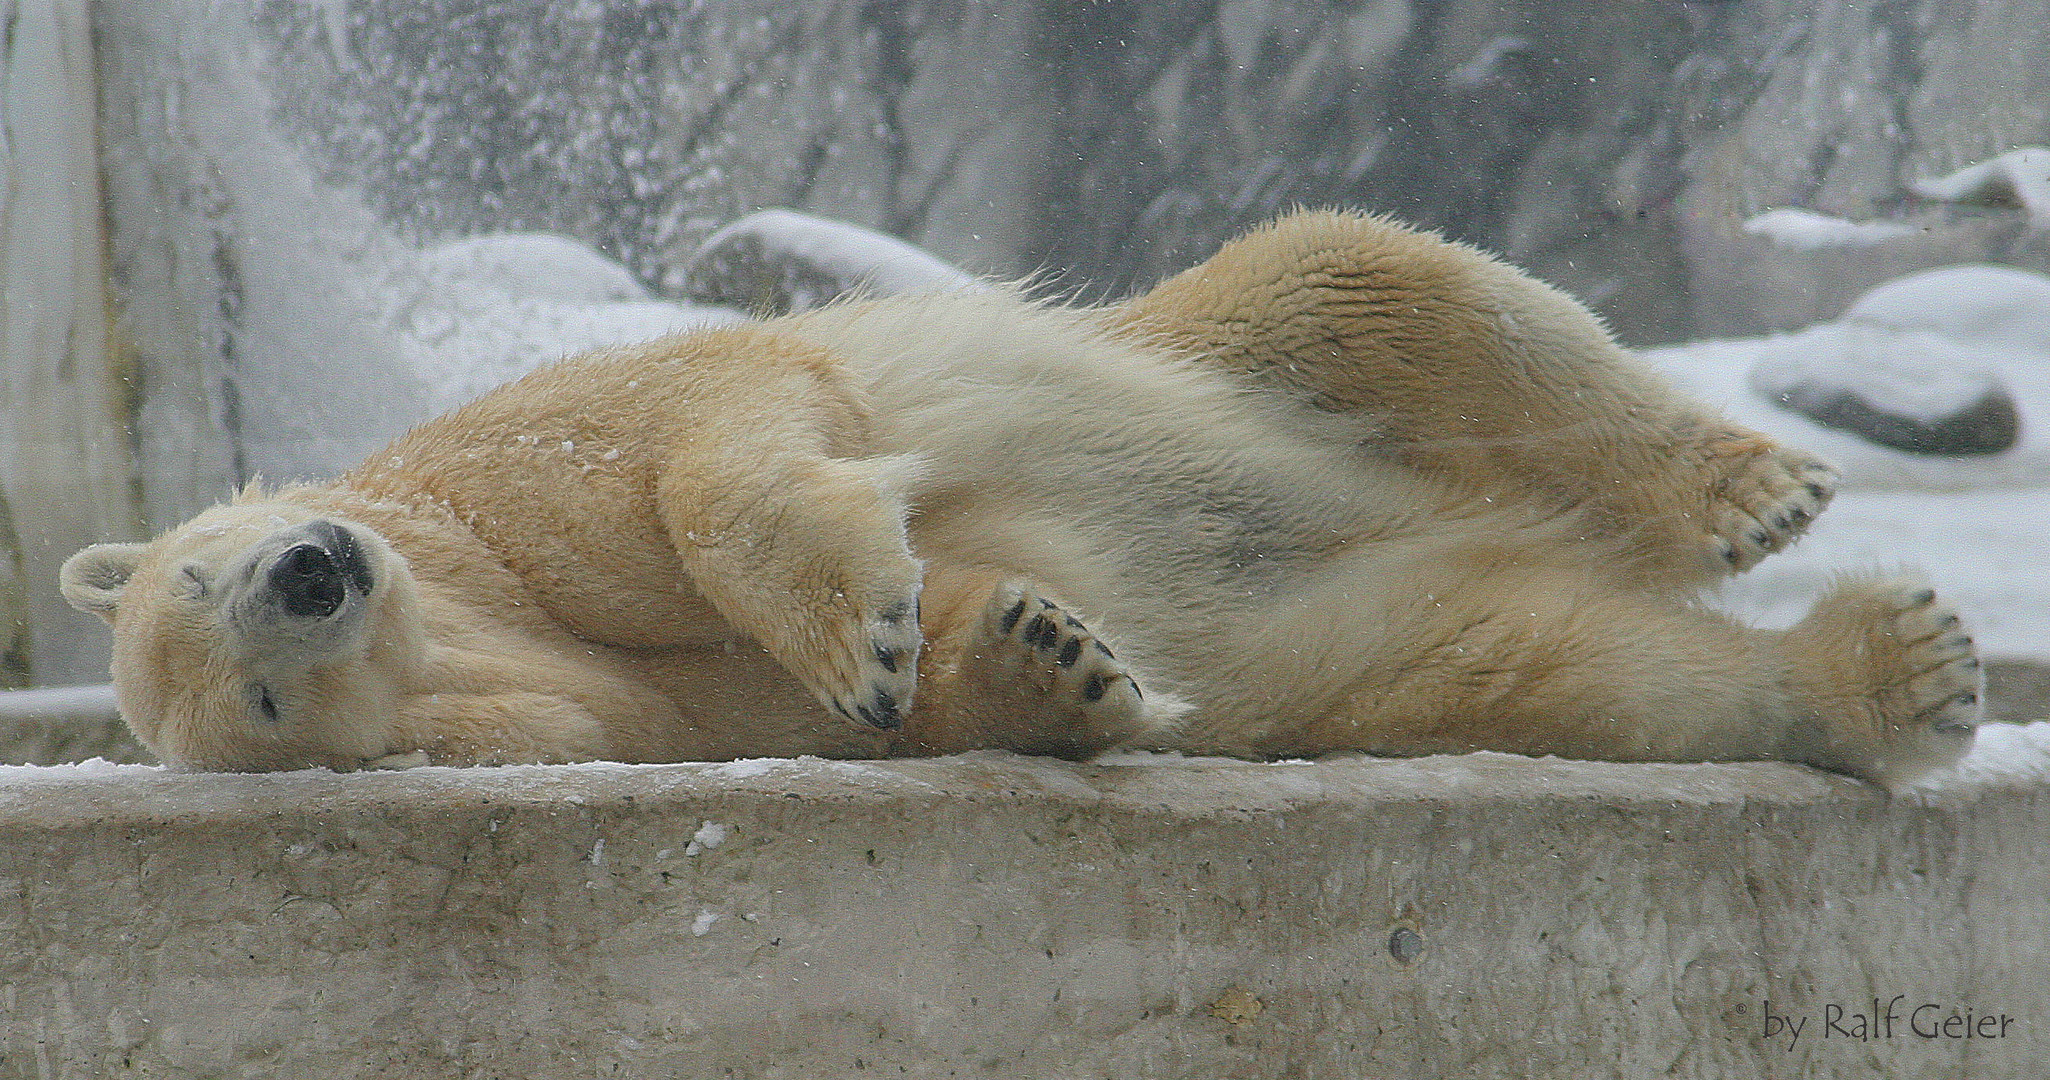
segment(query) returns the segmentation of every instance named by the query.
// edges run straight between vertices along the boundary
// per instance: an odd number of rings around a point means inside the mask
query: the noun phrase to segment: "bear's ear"
[[[129,580],[147,550],[147,545],[136,543],[95,544],[65,560],[60,570],[60,590],[67,601],[78,610],[94,613],[111,622]]]

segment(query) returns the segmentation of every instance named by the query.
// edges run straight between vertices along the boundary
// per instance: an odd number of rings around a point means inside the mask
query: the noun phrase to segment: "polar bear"
[[[1845,578],[1788,631],[1753,630],[1696,604],[1700,589],[1790,543],[1831,497],[1833,471],[1676,395],[1573,300],[1477,250],[1367,215],[1302,211],[1242,236],[1206,262],[1123,304],[1085,309],[1036,303],[999,289],[887,298],[572,356],[420,426],[331,484],[247,490],[149,543],[89,547],[62,568],[63,595],[112,623],[119,704],[139,738],[170,765],[202,769],[354,768],[404,757],[447,764],[938,754],[985,747],[1081,759],[1119,745],[1249,757],[1502,751],[1624,761],[1794,760],[1896,786],[1958,758],[1977,723],[1983,674],[1958,617],[1912,577]]]

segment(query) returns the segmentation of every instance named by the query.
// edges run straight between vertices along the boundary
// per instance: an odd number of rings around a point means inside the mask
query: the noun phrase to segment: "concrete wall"
[[[1483,756],[1266,765],[1131,758],[1087,767],[999,756],[878,764],[809,761],[244,776],[180,775],[132,766],[8,771],[0,785],[0,1077],[699,1077],[904,1076],[1302,1078],[2039,1078],[2050,1041],[2050,794],[1995,782],[1890,800],[1872,788],[1788,765],[1617,766]],[[1933,1023],[1967,1009],[1981,1027],[1961,1038]]]

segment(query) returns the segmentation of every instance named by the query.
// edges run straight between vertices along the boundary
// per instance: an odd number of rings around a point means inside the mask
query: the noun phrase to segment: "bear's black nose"
[[[268,573],[269,585],[287,613],[295,617],[324,618],[338,609],[346,598],[346,570],[341,561],[326,549],[311,543],[300,543],[289,548],[276,558]]]

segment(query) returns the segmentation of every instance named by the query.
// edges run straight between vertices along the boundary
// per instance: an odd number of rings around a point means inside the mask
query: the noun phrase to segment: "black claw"
[[[1805,489],[1809,495],[1819,501],[1828,497],[1828,489],[1823,485],[1812,481],[1805,484]]]
[[[887,672],[896,673],[899,669],[899,654],[893,650],[888,649],[881,645],[875,645],[874,650],[877,661]]]
[[[1115,659],[1115,655],[1111,649],[1100,640],[1095,640],[1093,644],[1096,650],[1100,652],[1105,658]]]
[[[1078,619],[1072,615],[1066,615],[1064,618],[1064,624],[1071,628],[1079,630],[1086,630],[1086,626]]]
[[[1935,592],[1931,589],[1922,589],[1912,595],[1911,601],[1914,606],[1924,606],[1931,603],[1935,600]]]
[[[879,615],[879,620],[888,623],[900,623],[911,617],[915,617],[918,603],[914,600],[906,602],[901,601],[886,608]]]
[[[1063,667],[1071,667],[1078,661],[1082,648],[1082,641],[1077,638],[1070,638],[1062,648],[1057,658],[1058,664]]]
[[[1001,623],[1001,632],[1009,634],[1021,618],[1026,607],[1026,601],[1022,596],[1006,613]]]

